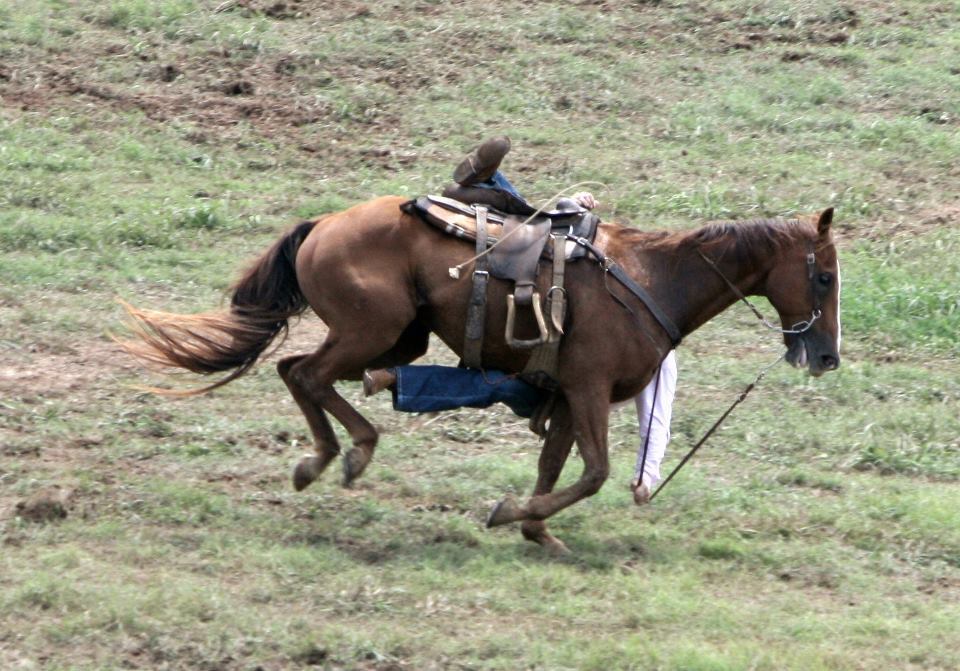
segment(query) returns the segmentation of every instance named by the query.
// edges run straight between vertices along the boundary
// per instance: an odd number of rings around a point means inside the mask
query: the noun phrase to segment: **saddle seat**
[[[550,233],[563,234],[593,242],[599,221],[598,217],[567,199],[562,199],[558,204],[558,209],[543,211],[531,217],[505,213],[494,209],[488,209],[486,213],[486,246],[495,248],[490,254],[492,276],[504,279],[515,279],[508,269],[504,275],[499,274],[502,267],[516,265],[508,260],[522,254],[525,260],[517,263],[529,264],[528,256],[532,257],[534,270],[540,258],[553,259],[553,246],[546,244]],[[472,241],[477,241],[477,206],[438,195],[427,195],[408,202],[401,207],[406,212],[417,215],[446,234]],[[564,257],[568,262],[587,255],[587,249],[569,238],[565,243]],[[506,234],[510,235],[502,244],[497,243]]]

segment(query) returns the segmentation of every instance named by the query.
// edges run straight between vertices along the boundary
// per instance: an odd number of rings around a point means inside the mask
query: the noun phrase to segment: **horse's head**
[[[810,235],[797,238],[794,244],[786,245],[781,249],[775,264],[767,276],[763,292],[779,314],[788,351],[785,359],[796,368],[807,366],[812,375],[819,376],[838,367],[840,363],[839,349],[841,337],[840,314],[840,292],[841,284],[839,264],[830,229],[834,209],[829,208],[816,217],[815,230],[811,229]]]

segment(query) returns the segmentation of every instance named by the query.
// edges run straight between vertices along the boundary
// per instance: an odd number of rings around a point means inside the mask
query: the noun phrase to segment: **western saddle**
[[[523,373],[524,378],[542,386],[553,387],[566,310],[566,292],[563,286],[565,263],[585,257],[595,237],[599,218],[570,199],[561,199],[553,211],[537,211],[532,209],[524,214],[509,214],[492,208],[483,201],[488,194],[458,194],[470,197],[476,204],[469,204],[444,196],[427,195],[405,203],[401,208],[448,234],[475,241],[473,282],[465,333],[463,364],[469,367],[481,368],[487,289],[490,276],[514,282],[513,292],[507,296],[507,316],[505,340],[513,348],[534,350]],[[517,312],[522,309],[530,309],[538,331],[535,337],[523,339],[516,335]],[[542,261],[552,267],[551,285],[545,297],[535,288]],[[451,276],[459,278],[459,268],[451,268]],[[492,190],[460,188],[471,192]]]

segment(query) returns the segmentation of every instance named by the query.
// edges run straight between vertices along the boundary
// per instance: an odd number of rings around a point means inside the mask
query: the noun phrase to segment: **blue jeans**
[[[528,203],[525,199],[516,189],[503,173],[497,170],[490,179],[484,182],[478,182],[471,185],[473,187],[492,189],[499,189],[509,193],[525,203]]]
[[[530,417],[539,404],[547,398],[547,392],[501,371],[493,370],[481,370],[431,365],[408,365],[395,368],[397,379],[394,392],[394,410],[408,412],[429,412],[456,409],[461,407],[486,408],[498,402],[504,403],[519,417]]]

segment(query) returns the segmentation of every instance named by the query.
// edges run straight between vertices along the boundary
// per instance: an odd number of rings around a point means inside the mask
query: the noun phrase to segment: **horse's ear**
[[[831,206],[820,213],[818,220],[817,228],[818,230],[818,234],[821,238],[826,236],[829,232],[830,226],[832,222],[834,210]]]

